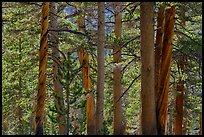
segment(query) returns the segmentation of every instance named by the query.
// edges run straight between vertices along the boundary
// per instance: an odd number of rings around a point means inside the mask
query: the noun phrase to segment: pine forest
[[[2,135],[202,135],[202,2],[2,2]]]

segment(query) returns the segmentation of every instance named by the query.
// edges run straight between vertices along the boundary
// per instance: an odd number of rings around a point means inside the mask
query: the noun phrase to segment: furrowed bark
[[[173,40],[174,24],[175,10],[175,6],[171,6],[173,7],[166,9],[165,18],[164,32],[164,36],[162,46],[162,54],[160,67],[159,84],[159,89],[157,101],[157,109],[158,121],[157,125],[158,129],[158,134],[163,135],[165,132],[165,125],[167,112],[168,98],[169,87],[170,73],[170,66],[172,54],[172,44]]]
[[[160,91],[159,86],[160,82],[159,84],[160,67],[161,63],[162,49],[163,40],[164,32],[165,11],[164,7],[160,7],[158,12],[157,23],[157,32],[156,36],[155,53],[155,91],[156,107],[156,113],[157,125],[157,129],[159,129],[159,111],[158,106],[159,100],[158,102],[159,98],[159,93]]]
[[[46,74],[47,62],[48,52],[47,54],[48,46],[48,22],[49,6],[49,2],[44,2],[42,6],[41,23],[41,38],[40,43],[39,60],[39,68],[38,85],[37,103],[36,110],[36,135],[43,135],[44,129],[44,115],[45,111],[44,110],[45,106],[46,88]]]
[[[159,88],[157,87],[159,87],[158,83],[159,85],[159,74],[161,61],[162,51],[161,49],[163,40],[164,32],[164,11],[165,11],[164,7],[160,7],[158,12],[157,23],[157,29],[158,27],[156,37],[155,52],[155,90],[156,100],[156,104],[157,104]]]

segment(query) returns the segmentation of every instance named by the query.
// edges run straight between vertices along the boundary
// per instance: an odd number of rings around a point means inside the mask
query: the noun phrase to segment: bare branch
[[[133,84],[141,75],[141,74],[135,78],[134,79],[128,87],[123,93],[120,97],[116,102],[118,102],[124,95],[130,88]]]
[[[87,36],[87,35],[81,32],[73,30],[67,29],[50,29],[47,31],[56,31],[60,32],[63,31],[71,33],[80,35]]]
[[[48,46],[49,46],[56,49],[57,51],[61,53],[64,58],[65,61],[66,59],[66,57],[62,51],[61,51],[56,47],[51,44],[48,44]]]

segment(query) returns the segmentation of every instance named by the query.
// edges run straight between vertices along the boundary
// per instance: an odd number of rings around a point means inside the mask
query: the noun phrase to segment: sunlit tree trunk
[[[95,109],[94,96],[92,92],[88,92],[90,93],[87,93],[86,98],[86,115],[87,133],[88,135],[92,135],[96,134],[95,119],[96,118],[95,115]],[[90,72],[89,63],[88,53],[82,46],[79,50],[79,55],[78,53],[79,57],[80,65],[83,66],[82,69],[82,71],[84,87],[85,90],[91,90],[92,86],[90,82],[92,82],[88,79],[90,79],[89,70]]]
[[[157,112],[157,122],[158,120],[157,126],[158,130],[158,134],[162,135],[165,134],[165,127],[167,111],[168,101],[169,84],[170,76],[170,67],[172,52],[172,46],[174,27],[174,22],[175,10],[175,6],[171,6],[173,7],[166,9],[165,14],[164,34],[162,45],[162,53],[160,66],[159,81],[159,88],[158,86],[159,91],[157,93],[157,104],[156,108]]]
[[[44,110],[45,106],[46,88],[46,74],[47,62],[48,52],[47,54],[48,46],[48,22],[49,6],[49,2],[43,2],[42,8],[41,19],[41,38],[40,43],[39,60],[39,68],[38,85],[37,103],[36,108],[36,135],[43,135],[44,129],[44,115],[45,111]]]
[[[94,120],[95,121],[94,119],[95,115],[95,110],[94,95],[92,93],[88,93],[86,96],[86,110],[87,108],[86,112],[87,118],[86,120],[87,124],[87,134],[90,135],[95,135],[96,133]]]
[[[98,2],[98,37],[97,54],[97,74],[97,91],[96,98],[97,96],[96,105],[96,133],[98,134],[102,134],[103,126],[103,121],[104,97],[104,80],[105,76],[104,69],[104,55],[105,37],[105,25],[104,6],[104,2]]]
[[[59,81],[60,77],[61,78],[59,73],[57,73],[61,70],[59,70],[59,66],[57,62],[59,62],[60,58],[59,53],[57,49],[58,49],[58,32],[52,31],[48,34],[50,34],[50,42],[52,49],[52,55],[54,59],[53,64],[53,70],[54,88],[56,103],[56,107],[58,114],[59,130],[59,134],[62,135],[66,135],[67,133],[67,128],[65,120],[65,112],[63,96],[63,89],[61,84]],[[56,29],[58,25],[57,21],[57,17],[56,15],[57,13],[56,4],[57,3],[54,2],[50,3],[50,26],[52,29]]]
[[[141,61],[142,65],[141,70],[141,90],[142,110],[142,118],[141,122],[142,128],[142,134],[145,135],[153,135],[157,134],[156,122],[155,97],[155,93],[154,86],[155,88],[154,81],[154,70],[155,66],[154,61],[154,32],[153,27],[154,23],[153,16],[154,18],[153,12],[154,14],[153,7],[153,2],[143,2],[141,5],[140,23],[141,31]]]
[[[86,104],[86,114],[87,134],[90,135],[95,135],[96,133],[96,125],[95,121],[96,121],[95,113],[95,109],[94,96],[92,92],[88,92],[86,96],[87,97]],[[80,47],[79,50],[78,54],[80,63],[81,67],[82,65],[82,69],[83,85],[85,90],[90,90],[92,89],[92,85],[90,77],[90,70],[89,61],[88,52],[82,47]],[[80,17],[77,22],[79,31],[85,31],[85,19],[84,17]]]
[[[121,65],[119,64],[121,61],[121,51],[120,42],[119,42],[121,38],[122,26],[122,15],[121,11],[122,7],[121,2],[116,2],[115,4],[114,2],[115,14],[115,24],[114,28],[116,39],[117,39],[113,49],[114,54],[113,56],[113,60],[115,64],[113,72],[113,79],[114,83],[113,87],[114,103],[114,117],[113,119],[114,127],[113,129],[114,135],[122,135],[123,133],[124,128],[122,122],[122,102],[120,98],[122,94],[121,76]]]

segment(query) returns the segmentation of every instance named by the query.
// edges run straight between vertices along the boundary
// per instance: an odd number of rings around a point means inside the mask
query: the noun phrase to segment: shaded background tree
[[[42,2],[15,2],[11,3],[3,1],[2,6],[2,114],[2,118],[3,134],[34,134],[33,128],[36,126],[33,123],[36,102],[38,70],[38,52],[40,40],[40,15]],[[82,79],[82,75],[76,49],[82,45],[86,48],[90,56],[90,71],[93,89],[93,94],[96,98],[97,68],[96,60],[97,56],[97,32],[98,10],[96,2],[56,2],[57,10],[56,16],[58,17],[58,28],[60,60],[62,64],[62,78],[58,80],[62,83],[65,109],[66,114],[65,119],[69,118],[69,122],[66,122],[69,129],[69,134],[86,134],[85,90],[83,88]],[[166,134],[173,134],[175,102],[175,91],[179,73],[177,63],[182,53],[184,57],[184,65],[186,70],[182,76],[185,88],[184,95],[183,134],[199,134],[200,130],[200,119],[202,94],[202,33],[201,29],[202,15],[202,3],[198,2],[154,2],[154,30],[157,31],[157,13],[160,6],[167,8],[173,5],[176,5],[175,24],[175,34],[173,38],[173,52],[172,54],[170,82],[169,89]],[[141,86],[140,67],[141,69],[140,54],[140,2],[121,2],[122,23],[121,42],[121,81],[123,89],[121,97],[123,113],[123,120],[125,127],[126,134],[141,134],[140,122],[141,104],[140,96]],[[112,59],[113,55],[113,46],[115,41],[114,26],[115,22],[114,17],[115,10],[112,6],[112,2],[105,2],[105,43],[104,54],[105,60],[104,111],[104,118],[103,122],[104,130],[104,134],[113,134],[113,81],[112,77],[114,64]],[[52,51],[50,46],[48,50],[47,79],[47,90],[45,112],[46,110],[46,118],[45,135],[59,134],[57,115],[57,110],[55,106],[55,96],[53,88],[53,76],[52,72],[53,68]],[[82,11],[84,15],[86,30],[83,34],[77,32],[77,21]],[[186,13],[186,25],[183,26],[179,17],[180,5],[184,5]],[[19,123],[19,116],[16,112],[18,105],[22,110],[22,121]],[[66,88],[70,90],[69,99],[66,92]],[[20,91],[22,92],[22,96],[16,95]],[[20,126],[24,128],[21,132],[19,129]],[[19,83],[23,83],[21,89]],[[21,76],[21,82],[18,81]],[[180,39],[181,35],[184,38]]]

